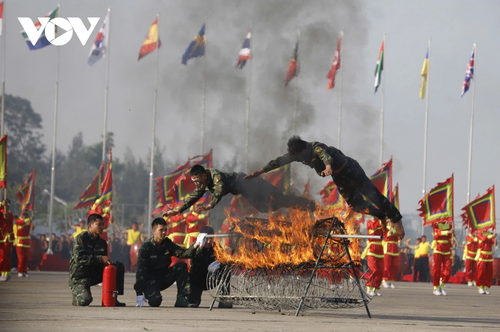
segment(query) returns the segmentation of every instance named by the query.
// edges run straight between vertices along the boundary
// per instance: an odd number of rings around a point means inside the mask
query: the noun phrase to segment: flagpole
[[[157,17],[157,45],[156,49],[157,53],[156,60],[155,81],[154,96],[153,110],[152,123],[152,135],[151,148],[150,165],[149,184],[149,188],[148,211],[147,220],[151,217],[153,209],[152,210],[153,198],[153,183],[154,161],[155,133],[156,125],[157,100],[158,84],[159,58],[159,45],[160,39],[159,35],[160,27],[159,22],[160,24],[160,15],[158,12]],[[148,237],[151,233],[151,223],[148,222]]]
[[[343,72],[342,65],[340,65],[340,73],[339,77],[340,81],[339,104],[338,123],[338,130],[337,147],[340,151],[341,147],[341,132],[342,112],[342,105],[343,85]],[[339,56],[339,63],[341,63],[342,55],[342,48],[343,50],[342,46],[340,49]],[[344,33],[342,30],[340,33],[340,37],[343,42],[343,37]]]
[[[105,161],[106,151],[107,126],[108,99],[109,85],[109,61],[110,53],[109,55],[110,45],[110,23],[111,19],[110,16],[111,8],[108,8],[108,12],[109,18],[107,23],[108,25],[108,36],[104,36],[108,39],[106,51],[106,65],[105,88],[105,102],[104,109],[103,132],[103,143],[102,156],[102,160]]]
[[[296,135],[297,133],[297,124],[298,104],[298,84],[297,79],[298,81],[298,76],[297,74],[295,78],[294,95],[294,105],[293,126],[293,131],[292,135]],[[299,52],[299,48],[297,48],[296,71],[299,70],[299,58],[298,54]],[[297,44],[299,44],[299,41],[301,33],[301,29],[299,27],[297,30]],[[294,167],[291,167],[291,171],[292,169]]]
[[[5,103],[5,69],[6,39],[5,26],[6,14],[5,16],[6,1],[3,1],[2,30],[3,39],[2,42],[2,93],[1,110],[0,123],[1,121],[0,128],[0,136],[2,136],[3,138],[4,132],[4,125]]]
[[[472,90],[472,102],[471,111],[470,128],[469,151],[468,168],[468,172],[467,195],[467,203],[471,202],[470,201],[471,176],[472,162],[472,156],[473,138],[473,134],[474,112],[475,91],[476,69],[476,62],[477,58],[476,47],[476,41],[473,46],[474,52],[474,71],[472,79],[474,80]]]
[[[252,52],[250,52],[249,67],[249,73],[247,76],[247,85],[246,108],[246,129],[245,152],[245,172],[249,173],[249,155],[248,157],[249,151],[249,134],[250,100],[251,79],[252,69],[252,65],[253,59]],[[253,34],[251,37],[252,42],[252,46],[254,43]],[[252,22],[251,20],[250,29],[250,33],[252,30]]]
[[[58,96],[59,82],[60,53],[60,47],[56,47],[57,49],[57,53],[55,90],[54,110],[53,119],[53,128],[52,151],[52,160],[51,171],[50,190],[49,213],[48,219],[49,235],[49,242],[48,247],[47,254],[53,254],[52,247],[52,228],[53,210],[54,192],[55,170],[56,145],[57,127]],[[61,5],[59,2],[58,7],[58,15],[61,16]]]
[[[203,73],[202,94],[202,98],[201,119],[201,144],[200,155],[202,155],[204,151],[204,143],[205,121],[205,112],[206,90],[206,50],[207,42],[206,44],[207,36],[207,17],[206,15],[204,24],[205,26],[205,44],[204,46],[205,50],[205,54],[203,57]]]
[[[381,111],[380,116],[381,122],[380,143],[380,156],[379,160],[381,166],[383,162],[383,153],[384,131],[384,113],[385,91],[385,78],[380,77],[381,81],[383,80],[383,82],[381,82],[382,86],[382,94]],[[382,64],[382,68],[385,69],[385,61],[386,53],[385,55],[386,34],[384,33],[383,41],[384,47],[384,52],[382,60],[381,58]]]
[[[426,85],[426,89],[425,93],[426,95],[426,99],[424,127],[424,144],[423,167],[423,185],[422,194],[424,198],[426,194],[426,178],[427,158],[427,154],[428,132],[428,122],[429,100],[429,79],[430,75],[431,53],[431,39],[429,39],[428,44],[428,55]],[[421,234],[424,234],[423,222],[421,228]]]

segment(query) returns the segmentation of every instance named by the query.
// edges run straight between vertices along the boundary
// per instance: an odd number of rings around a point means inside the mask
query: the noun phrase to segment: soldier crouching
[[[166,236],[167,228],[165,220],[161,218],[155,218],[152,223],[152,229],[153,237],[145,241],[140,248],[138,256],[136,275],[136,282],[134,286],[136,293],[137,307],[142,307],[144,300],[148,302],[151,307],[159,307],[162,301],[161,291],[169,287],[175,282],[177,286],[177,297],[174,307],[197,307],[199,304],[191,303],[186,298],[190,292],[190,288],[189,277],[186,263],[182,262],[176,264],[172,267],[170,267],[172,256],[180,258],[192,258],[201,255],[202,246],[195,245],[187,249],[183,249],[174,243]]]
[[[69,279],[69,285],[72,291],[72,304],[75,306],[88,306],[93,300],[90,289],[91,286],[101,283],[105,265],[113,265],[117,268],[116,281],[118,295],[124,295],[124,267],[123,263],[119,262],[112,263],[108,258],[106,241],[99,236],[104,230],[103,216],[96,214],[91,214],[88,218],[87,222],[89,230],[80,234],[75,238],[72,255],[70,260]],[[125,304],[116,300],[115,306],[125,306]]]

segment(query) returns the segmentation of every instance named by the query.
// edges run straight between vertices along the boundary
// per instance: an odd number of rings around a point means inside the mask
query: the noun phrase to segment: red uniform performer
[[[464,256],[463,258],[465,261],[466,279],[468,286],[472,286],[476,284],[477,264],[476,260],[476,256],[478,248],[478,239],[476,235],[472,232],[467,235],[466,240],[466,244],[464,252]]]
[[[30,231],[32,223],[32,219],[27,212],[21,218],[16,219],[16,248],[18,259],[18,277],[29,277],[28,272],[28,266],[30,258]]]
[[[384,251],[381,239],[369,239],[368,244],[362,256],[367,256],[367,263],[371,273],[366,281],[368,295],[375,296],[373,295],[382,296],[379,292],[384,270]],[[375,218],[367,222],[367,229],[368,235],[378,235],[383,236],[385,231],[380,220]]]
[[[451,253],[453,234],[452,225],[448,223],[436,223],[431,226],[433,227],[434,239],[431,246],[434,251],[434,255],[433,283],[434,289],[433,293],[436,295],[446,295],[445,289],[445,285],[449,280],[451,273],[451,267],[452,263],[451,258]]]
[[[492,233],[488,231],[479,232],[477,236],[478,240],[478,250],[476,258],[477,264],[477,278],[476,283],[478,290],[480,294],[489,294],[488,289],[492,286],[493,272],[493,250],[496,234]]]
[[[385,240],[384,253],[384,264],[383,285],[386,289],[387,287],[395,288],[394,282],[397,278],[397,275],[399,267],[399,253],[398,238],[395,227],[388,224],[384,236]]]
[[[13,216],[9,209],[10,205],[10,201],[7,199],[2,202],[0,208],[0,268],[1,274],[0,281],[6,281],[11,280],[10,273],[12,266],[10,255],[13,245],[14,240],[13,227]]]

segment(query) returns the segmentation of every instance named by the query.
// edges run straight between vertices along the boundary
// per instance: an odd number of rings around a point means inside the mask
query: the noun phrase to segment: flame
[[[319,206],[314,213],[307,212],[292,208],[286,211],[271,212],[264,218],[247,217],[240,219],[230,216],[228,210],[226,210],[227,221],[232,232],[242,236],[231,238],[231,247],[214,246],[216,257],[218,261],[224,264],[241,266],[247,269],[277,269],[292,269],[297,267],[310,268],[314,266],[324,242],[331,222],[325,222],[325,219],[335,216],[343,223],[347,234],[358,234],[359,224],[355,218],[356,213],[349,208],[326,206]],[[321,259],[322,264],[340,266],[350,261],[344,251],[343,239],[335,238],[329,238]],[[349,252],[353,261],[359,266],[360,254],[360,239],[350,239]],[[333,227],[332,234],[339,234],[340,229]]]

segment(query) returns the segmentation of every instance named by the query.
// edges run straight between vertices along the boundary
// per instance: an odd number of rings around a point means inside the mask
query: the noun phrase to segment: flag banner
[[[175,186],[176,182],[185,172],[189,170],[189,160],[184,164],[179,166],[171,172],[164,176],[156,178],[156,183],[157,189],[154,191],[159,194],[158,196],[159,204],[166,205],[173,204],[176,199],[175,191],[176,193]]]
[[[7,186],[7,134],[5,134],[0,140],[0,159],[1,157],[0,164],[0,188],[6,188]]]
[[[398,185],[397,183],[392,194],[392,198],[391,201],[398,210],[400,210],[399,201],[399,190]]]
[[[88,60],[88,64],[91,66],[103,57],[105,57],[107,52],[109,41],[109,23],[110,13],[109,10],[106,16],[95,40],[90,51]]]
[[[328,183],[320,193],[319,193],[322,198],[324,204],[333,206],[335,208],[344,208],[346,204],[344,198],[339,194],[338,189],[336,185],[333,181],[329,181]]]
[[[340,57],[341,51],[341,47],[342,37],[338,38],[337,48],[334,55],[334,59],[330,70],[326,77],[329,81],[328,84],[327,89],[333,89],[335,85],[335,79],[337,71],[341,68],[341,55]]]
[[[109,205],[110,202],[111,204],[112,198],[112,150],[110,147],[109,152],[109,162],[108,162],[106,174],[102,183],[101,182],[100,190],[102,194],[101,195],[95,202],[96,204],[101,205]]]
[[[461,97],[467,92],[469,88],[474,75],[474,60],[475,48],[475,44],[474,44],[467,68],[465,78],[462,86],[462,90]]]
[[[203,24],[199,32],[198,33],[194,38],[194,39],[189,45],[182,56],[182,64],[187,65],[187,61],[192,58],[195,58],[200,57],[205,55],[205,45],[206,41],[205,34],[205,24]]]
[[[453,175],[444,182],[440,183],[427,194],[423,199],[419,201],[420,207],[416,210],[420,212],[419,216],[423,218],[423,225],[426,226],[441,222],[453,222]]]
[[[93,205],[96,199],[100,197],[102,193],[101,190],[101,184],[104,178],[104,161],[100,167],[97,173],[90,184],[86,188],[79,198],[79,202],[75,205],[74,210],[88,207]]]
[[[288,164],[263,174],[261,177],[271,184],[279,189],[285,194],[287,194],[290,188],[291,176],[290,168],[290,164]]]
[[[474,231],[480,230],[483,231],[490,229],[496,229],[495,212],[495,200],[494,185],[489,188],[483,196],[477,198],[473,201],[468,204],[462,209],[465,212],[462,215],[465,227],[471,229]]]
[[[285,86],[288,85],[293,78],[299,75],[300,69],[299,61],[298,57],[299,41],[297,40],[292,59],[291,59],[290,63],[285,80]]]
[[[382,167],[371,176],[370,179],[375,186],[386,198],[390,199],[392,194],[392,156],[389,161],[382,165]]]
[[[45,27],[43,31],[42,31],[40,36],[35,44],[34,43],[33,45],[28,36],[24,30],[20,31],[27,44],[30,50],[35,50],[40,49],[46,46],[51,45],[47,38],[46,39],[45,31]],[[59,7],[57,7],[57,8],[50,12],[46,15],[43,17],[48,17],[49,19],[53,19],[57,17],[58,17],[59,11]],[[38,30],[41,28],[41,24],[38,20],[34,25]],[[57,28],[54,27],[55,31],[55,35],[57,38]]]
[[[21,205],[21,212],[20,216],[22,216],[25,211],[32,211],[34,206],[34,201],[35,193],[34,195],[35,177],[35,170],[29,175],[27,180],[23,183],[16,194],[16,197]]]
[[[156,49],[161,47],[161,41],[159,40],[158,25],[158,17],[157,17],[151,26],[142,45],[139,53],[138,60],[139,60],[145,56],[156,50]]]
[[[192,192],[196,189],[196,185],[194,183],[191,179],[189,172],[192,167],[196,165],[202,165],[205,169],[212,168],[212,150],[210,150],[208,154],[196,156],[189,159],[189,167],[176,181],[176,198],[177,202],[180,202],[187,198],[191,192]],[[203,203],[208,197],[208,191],[198,202]]]
[[[245,65],[247,61],[251,58],[250,42],[251,36],[251,31],[249,31],[242,45],[235,67],[238,69],[242,69]]]
[[[376,93],[378,88],[380,85],[381,81],[381,77],[383,69],[384,55],[384,51],[385,37],[380,48],[380,49],[378,58],[375,70],[375,81],[374,85],[375,89],[375,93]]]
[[[4,2],[2,2],[4,1],[0,2],[0,36],[2,35],[3,19],[3,12]]]
[[[425,57],[422,69],[421,71],[422,81],[420,89],[420,93],[419,95],[421,99],[424,99],[425,97],[425,92],[426,88],[428,71],[429,63],[429,49],[427,49],[426,57]]]

